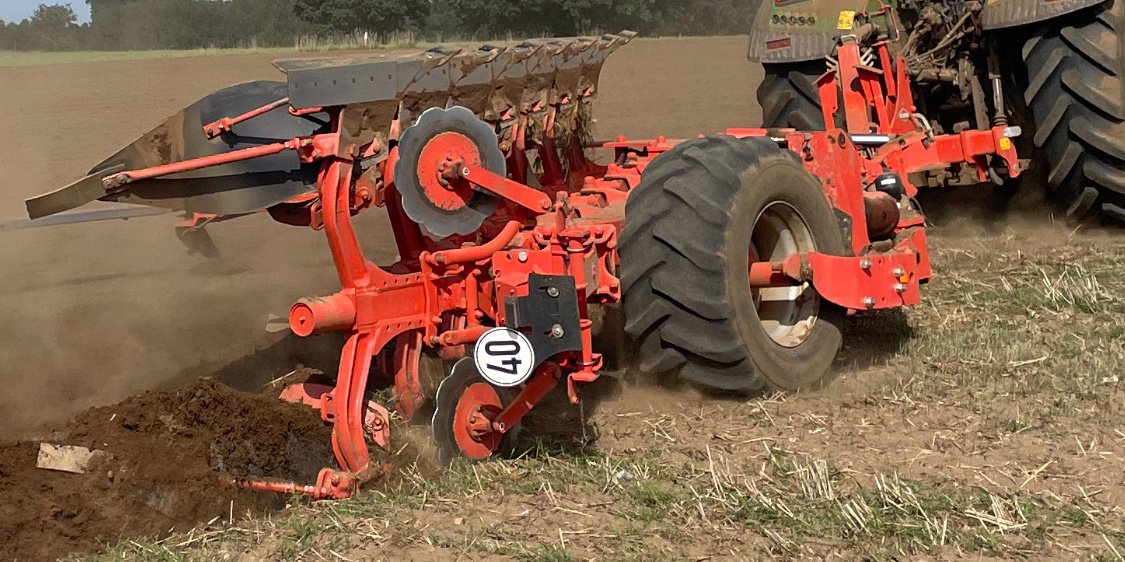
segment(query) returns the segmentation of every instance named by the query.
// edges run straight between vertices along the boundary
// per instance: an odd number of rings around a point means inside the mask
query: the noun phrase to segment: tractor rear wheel
[[[1067,216],[1075,220],[1103,217],[1111,220],[1125,222],[1125,0],[1112,0],[1094,9],[1060,17],[1025,43],[1022,53],[1028,69],[1028,87],[1024,95],[1037,127],[1033,143],[1044,151],[1049,167],[1048,184],[1052,196],[1066,206]]]
[[[796,252],[817,251],[841,256],[844,250],[840,226],[823,193],[819,181],[801,165],[794,154],[765,139],[737,139],[726,135],[689,141],[653,160],[628,200],[620,248],[626,330],[638,345],[639,367],[643,373],[672,376],[689,383],[723,391],[756,392],[767,388],[785,391],[821,388],[829,379],[832,365],[842,339],[836,324],[844,312],[819,297],[812,286],[751,289],[748,269],[754,261],[780,261]]]
[[[816,81],[826,70],[826,62],[822,59],[818,60],[790,63],[763,64],[764,75],[757,91],[757,98],[762,110],[762,126],[766,128],[794,128],[805,131],[824,130],[825,124]]]

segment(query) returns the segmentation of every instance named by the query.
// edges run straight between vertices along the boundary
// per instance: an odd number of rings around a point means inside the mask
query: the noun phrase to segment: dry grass
[[[1125,482],[1125,394],[1117,379],[1125,370],[1125,277],[1121,273],[1125,244],[1079,238],[1047,242],[1010,239],[985,242],[935,240],[938,278],[928,290],[926,304],[906,314],[852,319],[841,362],[842,380],[823,394],[749,400],[714,399],[649,389],[628,389],[621,401],[606,404],[593,416],[601,437],[589,450],[567,453],[543,447],[518,460],[480,464],[461,463],[430,479],[408,467],[395,485],[348,502],[310,504],[295,500],[293,509],[273,520],[224,521],[158,542],[127,541],[93,560],[215,560],[260,559],[346,560],[483,559],[551,561],[582,560],[700,560],[781,558],[956,559],[967,557],[1120,560],[1125,552]]]

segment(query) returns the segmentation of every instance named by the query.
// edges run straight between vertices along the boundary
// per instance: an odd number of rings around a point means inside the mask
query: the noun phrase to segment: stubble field
[[[424,427],[399,427],[404,445],[396,475],[355,501],[310,505],[293,499],[288,508],[218,486],[197,486],[218,453],[199,442],[248,428],[252,435],[219,450],[220,460],[286,451],[258,472],[301,473],[326,458],[298,413],[225,388],[269,394],[268,382],[300,367],[332,372],[339,341],[324,338],[302,341],[263,330],[270,314],[283,314],[297,297],[334,292],[336,280],[323,235],[254,217],[216,226],[211,231],[224,256],[217,262],[187,255],[171,232],[169,216],[31,230],[0,230],[0,425],[6,428],[0,461],[0,543],[11,546],[0,558],[31,560],[90,555],[99,559],[512,560],[708,560],[782,558],[962,559],[1122,559],[1125,546],[1125,399],[1125,242],[1118,233],[1076,229],[1052,222],[1049,209],[1011,214],[976,208],[954,213],[936,200],[931,239],[935,273],[923,305],[903,313],[850,318],[835,385],[821,394],[746,398],[703,396],[689,389],[648,388],[625,371],[599,387],[602,400],[582,429],[572,416],[541,415],[529,429],[531,450],[522,459],[434,470]],[[278,77],[267,54],[0,68],[0,97],[9,133],[0,138],[0,218],[20,216],[23,198],[64,185],[171,113],[216,89],[242,81]],[[745,38],[639,40],[612,57],[604,69],[596,111],[598,135],[686,137],[759,122],[753,94],[759,77],[744,57]],[[55,475],[32,469],[34,444],[44,437],[118,451],[120,465],[93,476]],[[394,259],[389,227],[380,212],[369,212],[358,221],[366,251],[378,262]],[[310,437],[307,446],[280,446],[278,432]],[[185,479],[155,477],[182,469]]]

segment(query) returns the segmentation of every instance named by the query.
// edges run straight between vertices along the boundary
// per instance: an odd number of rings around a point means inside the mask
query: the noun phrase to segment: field
[[[1125,544],[1125,389],[1118,380],[1125,371],[1125,242],[1119,233],[1069,229],[1025,197],[1017,211],[991,203],[964,208],[987,191],[970,190],[922,201],[931,217],[935,275],[922,305],[909,312],[850,318],[834,386],[819,394],[745,398],[647,386],[626,371],[604,380],[583,424],[570,410],[546,408],[526,428],[528,453],[518,460],[435,469],[425,427],[397,427],[396,472],[355,501],[314,504],[291,498],[287,506],[204,482],[208,459],[235,461],[250,451],[286,451],[259,473],[301,473],[328,454],[309,442],[295,454],[278,433],[316,438],[297,413],[269,402],[270,381],[296,370],[332,371],[339,342],[328,337],[302,341],[263,330],[270,314],[283,314],[297,297],[333,292],[337,283],[322,235],[253,217],[211,229],[224,258],[215,262],[185,255],[164,217],[0,233],[0,300],[5,314],[0,326],[0,420],[11,443],[0,444],[0,544],[11,545],[4,557],[35,560],[67,556],[97,560],[533,560],[952,559],[1123,559]],[[223,85],[277,76],[266,53],[241,55],[0,68],[0,97],[11,133],[0,139],[0,218],[19,216],[23,198],[63,185],[171,113]],[[605,65],[595,114],[600,135],[685,136],[758,123],[753,93],[759,78],[744,58],[744,38],[642,40],[622,50]],[[105,448],[131,443],[119,455],[134,473],[76,476],[30,470],[34,444],[45,438]],[[366,251],[379,261],[394,258],[385,216],[371,211],[358,221]],[[234,392],[202,376],[261,396]]]

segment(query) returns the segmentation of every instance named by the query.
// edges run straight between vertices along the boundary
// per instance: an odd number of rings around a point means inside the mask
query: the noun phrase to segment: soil
[[[333,462],[328,430],[312,410],[268,397],[240,392],[206,378],[177,391],[147,392],[113,406],[90,409],[43,438],[45,442],[81,446],[108,453],[95,459],[84,475],[36,469],[39,440],[0,444],[0,542],[9,546],[5,556],[20,560],[42,560],[96,550],[125,537],[160,538],[172,531],[185,531],[215,518],[242,517],[284,507],[283,497],[236,489],[223,484],[224,477],[264,477],[313,482],[319,469]]]

